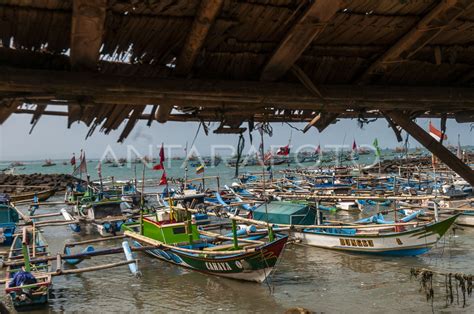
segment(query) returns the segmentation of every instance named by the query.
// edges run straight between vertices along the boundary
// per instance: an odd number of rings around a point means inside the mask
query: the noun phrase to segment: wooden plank
[[[452,153],[445,147],[409,118],[409,115],[399,111],[389,111],[384,113],[407,132],[427,149],[447,165],[451,169],[464,179],[470,184],[474,186],[474,171]]]
[[[224,0],[201,0],[200,6],[193,22],[192,28],[189,32],[182,50],[177,60],[177,63],[175,71],[178,76],[187,75],[191,70],[204,44],[209,31],[212,26],[222,7]]]
[[[337,11],[341,9],[344,1],[340,0],[318,0],[311,3],[306,11],[302,16],[285,36],[267,63],[262,72],[260,79],[264,81],[275,81],[285,74],[297,60],[308,46],[321,34],[329,21],[333,18]]]
[[[359,78],[359,83],[364,83],[370,81],[372,75],[382,72],[392,64],[397,64],[408,59],[435,38],[446,28],[462,14],[469,9],[474,6],[474,1],[470,0],[446,0],[444,1],[439,1],[437,5],[429,12],[407,33],[401,38],[381,56],[367,68],[367,69]]]
[[[73,0],[73,9],[71,30],[70,60],[72,68],[81,70],[85,69],[90,70],[96,70],[100,52],[104,30],[104,24],[106,16],[107,0]]]

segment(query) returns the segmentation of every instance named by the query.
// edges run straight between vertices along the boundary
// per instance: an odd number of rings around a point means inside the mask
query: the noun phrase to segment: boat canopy
[[[282,201],[273,201],[267,204],[268,218],[268,222],[276,224],[285,224],[306,225],[310,225],[315,224],[316,218],[315,211],[305,204],[298,204],[290,202]],[[259,220],[266,221],[267,217],[265,208],[264,204],[256,209],[253,213],[253,219]]]

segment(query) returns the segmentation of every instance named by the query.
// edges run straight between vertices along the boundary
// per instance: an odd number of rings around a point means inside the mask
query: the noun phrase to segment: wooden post
[[[474,172],[470,167],[465,164],[445,147],[409,118],[409,115],[399,111],[388,111],[390,112],[385,112],[391,119],[425,147],[455,172],[463,178],[470,184],[474,186]]]
[[[31,267],[29,255],[29,251],[28,246],[25,241],[23,241],[22,246],[22,250],[24,261],[25,267],[25,271],[29,272],[31,271]]]
[[[61,271],[62,266],[61,255],[60,253],[57,254],[56,263],[56,272],[60,273]]]
[[[321,223],[320,211],[319,204],[319,200],[316,200],[316,213],[317,225],[321,225],[322,221]]]
[[[235,219],[232,219],[232,226],[233,242],[233,246],[235,250],[239,249],[237,234],[237,230],[236,221]]]

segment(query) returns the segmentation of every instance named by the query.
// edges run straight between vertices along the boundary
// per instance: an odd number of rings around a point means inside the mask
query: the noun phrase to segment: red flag
[[[318,145],[317,150],[316,148],[315,154],[320,154],[321,150],[320,145]]]
[[[70,164],[73,166],[77,165],[76,164],[76,160],[74,152],[73,155],[70,161]]]
[[[159,185],[166,185],[168,184],[166,174],[166,172],[164,171],[160,180]]]
[[[153,170],[164,170],[164,166],[165,158],[163,142],[162,144],[159,155],[160,159],[160,163],[155,165],[154,164]]]
[[[101,176],[102,174],[102,165],[100,159],[97,167],[97,169],[98,175]]]
[[[285,156],[289,155],[290,149],[288,144],[287,146],[281,147],[279,149],[277,153],[277,155],[281,155]]]
[[[160,164],[162,164],[163,165],[165,161],[165,157],[164,150],[163,142],[162,144],[159,155],[160,159]]]
[[[159,163],[161,164],[157,164],[153,166],[153,170],[164,170],[163,164]]]
[[[442,133],[442,132],[432,125],[431,120],[429,123],[429,131],[430,135],[438,141],[440,141],[443,134]],[[447,135],[444,135],[443,140],[447,140]]]
[[[357,151],[357,145],[355,139],[353,142],[352,149],[353,151]]]

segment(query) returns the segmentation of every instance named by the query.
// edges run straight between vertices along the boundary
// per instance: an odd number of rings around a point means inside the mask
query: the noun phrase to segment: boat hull
[[[15,202],[27,200],[33,200],[35,193],[26,193],[22,194],[10,195],[11,202]],[[36,193],[37,197],[38,197],[38,201],[42,202],[45,201],[54,195],[56,191],[55,189],[51,189],[49,190],[48,190]]]
[[[149,255],[175,265],[204,273],[234,279],[262,283],[272,271],[289,237],[285,237],[265,245],[252,252],[219,257],[204,257],[193,254],[187,254],[179,250],[166,248],[149,250],[145,251]],[[134,246],[143,246],[140,242],[134,241]]]
[[[428,252],[439,240],[451,226],[458,216],[456,215],[440,222],[406,231],[402,232],[396,232],[379,235],[357,234],[353,235],[337,234],[327,234],[320,232],[316,232],[309,230],[294,233],[295,238],[299,239],[303,243],[307,245],[324,248],[351,252],[398,256],[414,256]]]
[[[460,217],[456,220],[456,224],[465,226],[469,226],[474,227],[474,210],[473,212],[465,213],[459,216]]]

